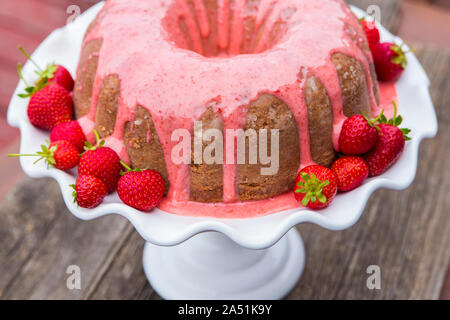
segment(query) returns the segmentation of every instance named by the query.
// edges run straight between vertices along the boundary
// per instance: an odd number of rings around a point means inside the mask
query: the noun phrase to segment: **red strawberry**
[[[380,41],[380,35],[379,30],[378,30],[374,21],[368,21],[364,19],[363,18],[361,22],[364,31],[368,40],[370,48],[372,48],[376,43],[377,45]]]
[[[74,85],[74,81],[71,75],[66,68],[60,65],[56,65],[52,63],[46,66],[44,70],[37,64],[23,48],[24,47],[19,46],[19,49],[36,68],[35,73],[40,77],[35,81],[34,86],[31,86],[27,83],[22,74],[22,68],[21,64],[18,64],[18,71],[20,78],[24,81],[27,86],[26,93],[18,95],[23,98],[29,97],[46,86],[47,84],[51,83],[55,83],[60,85],[70,92],[73,90]]]
[[[57,84],[50,84],[34,94],[33,95],[30,100],[27,113],[30,121],[33,125],[39,128],[50,131],[57,125],[61,123],[71,121],[73,112],[73,102],[67,90]]]
[[[48,80],[51,83],[56,83],[62,86],[67,90],[69,91],[69,92],[73,90],[74,86],[74,81],[71,75],[67,69],[63,66],[59,65],[56,65],[57,68],[53,75],[53,77]]]
[[[370,152],[365,155],[365,158],[369,166],[369,175],[374,176],[381,175],[395,163],[400,158],[405,146],[405,141],[412,140],[407,136],[412,130],[404,128],[401,129],[397,127],[402,123],[403,119],[400,115],[397,115],[397,106],[394,100],[394,118],[388,120],[382,113],[379,122],[381,123],[379,126],[380,130],[375,147]]]
[[[365,180],[369,174],[369,169],[368,165],[364,159],[360,157],[350,156],[345,156],[335,161],[333,165],[332,164],[332,169],[336,174],[338,178],[338,190],[342,192],[350,191],[360,186]]]
[[[302,205],[312,209],[321,209],[327,207],[333,200],[337,192],[338,179],[335,173],[331,170],[325,167],[317,165],[309,166],[300,171],[297,177],[295,191],[295,197]]]
[[[407,65],[407,59],[405,53],[400,46],[392,43],[378,43],[373,46],[372,51],[373,56],[376,70],[379,81],[395,81],[399,79],[405,69]]]
[[[120,199],[127,205],[141,211],[149,211],[159,204],[164,194],[165,188],[165,184],[161,175],[157,172],[153,170],[145,170],[141,171],[138,169],[133,171],[123,163],[121,164],[129,170],[119,179],[117,190]]]
[[[78,122],[79,121],[71,121],[69,122],[65,122],[58,125],[53,128],[50,134],[50,140],[51,142],[59,140],[65,140],[71,142],[79,151],[81,154],[84,150],[84,147],[86,140],[85,134],[83,132]]]
[[[92,146],[88,141],[84,150],[88,150],[81,157],[78,168],[78,176],[88,175],[92,175],[100,179],[106,184],[107,188],[110,193],[116,189],[118,180],[120,179],[121,167],[120,160],[115,151],[108,147],[103,147],[105,141],[101,140],[98,144],[98,146]],[[97,137],[97,141],[99,140],[98,133],[94,131]]]
[[[366,160],[369,166],[370,176],[375,176],[383,174],[388,169],[398,160],[404,149],[405,145],[405,140],[404,135],[400,129],[394,125],[380,124],[380,133],[376,145],[365,157]]]
[[[70,186],[74,189],[73,195],[74,199],[74,203],[77,203],[80,207],[87,208],[95,208],[101,203],[108,192],[105,183],[101,180],[93,176],[89,175],[85,175],[78,178],[75,185]]]
[[[377,138],[377,128],[375,123],[379,119],[370,120],[361,115],[355,115],[345,120],[339,138],[339,146],[342,152],[347,155],[360,155],[365,153],[372,149],[376,142]]]
[[[40,151],[35,154],[10,154],[9,157],[26,156],[36,156],[40,157],[35,163],[43,159],[45,159],[48,167],[53,166],[58,169],[66,171],[71,169],[75,167],[78,163],[80,159],[79,153],[75,146],[69,142],[61,140],[61,141],[52,142],[48,146],[42,145],[41,146],[42,151]]]

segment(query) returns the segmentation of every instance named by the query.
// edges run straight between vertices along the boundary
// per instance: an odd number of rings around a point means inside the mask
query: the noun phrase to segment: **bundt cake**
[[[358,20],[342,0],[185,0],[146,1],[142,0],[108,0],[86,32],[78,67],[74,98],[76,116],[88,139],[94,140],[93,129],[97,130],[108,146],[114,149],[132,167],[156,169],[166,181],[166,195],[159,207],[168,212],[184,215],[203,215],[232,218],[256,216],[299,207],[292,193],[298,169],[314,163],[330,167],[338,151],[338,138],[343,121],[350,116],[364,113],[368,116],[379,111],[380,93],[367,40]],[[180,163],[173,160],[174,147],[181,142],[172,135],[176,130],[183,129],[196,135],[194,127],[199,120],[203,129],[214,129],[222,132],[225,140],[223,154],[228,159],[222,163]],[[276,174],[262,175],[261,170],[269,165],[259,160],[255,163],[237,161],[237,145],[226,148],[233,137],[224,132],[229,129],[267,129],[269,146],[274,129],[279,129],[279,167]],[[248,161],[250,145],[257,143],[248,137],[244,153]],[[211,142],[204,138],[200,148],[206,149]]]

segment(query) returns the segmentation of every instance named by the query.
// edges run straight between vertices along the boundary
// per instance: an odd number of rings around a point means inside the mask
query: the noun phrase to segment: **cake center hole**
[[[220,3],[229,3],[229,7],[225,5],[219,6],[220,1],[208,1],[176,0],[167,11],[163,24],[168,40],[175,46],[179,48],[193,51],[206,57],[230,57],[242,54],[257,54],[269,50],[282,41],[288,31],[290,18],[294,15],[296,9],[288,7],[281,10],[275,10],[272,6],[261,16],[265,17],[258,22],[258,17],[262,15],[259,10],[258,1],[246,1],[244,7],[239,7],[236,1],[224,2]]]

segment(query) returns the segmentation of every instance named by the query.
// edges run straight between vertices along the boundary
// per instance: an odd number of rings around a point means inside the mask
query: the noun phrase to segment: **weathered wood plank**
[[[147,299],[152,298],[155,294],[153,290],[149,285],[142,266],[142,256],[145,242],[137,232],[133,231],[129,235],[122,247],[121,247],[107,271],[94,289],[89,292],[84,298],[95,299],[122,299],[125,297],[128,299]]]
[[[68,212],[60,194],[59,187],[55,182],[49,179],[34,180],[27,178],[11,193],[0,208],[0,216],[2,220],[0,227],[0,262],[0,288],[2,299],[79,299],[89,288],[111,259],[124,241],[130,231],[129,225],[124,218],[112,216],[88,222],[78,220]],[[81,275],[81,290],[69,290],[66,285],[67,277],[66,270],[69,265],[75,265],[80,267]]]

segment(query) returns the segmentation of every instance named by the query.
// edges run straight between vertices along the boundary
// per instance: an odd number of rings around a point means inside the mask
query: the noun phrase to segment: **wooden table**
[[[334,232],[310,225],[301,225],[299,229],[305,242],[307,254],[307,264],[302,278],[287,299],[438,299],[440,295],[449,296],[444,281],[450,258],[450,221],[449,216],[450,202],[449,191],[450,170],[447,162],[450,157],[450,114],[447,109],[450,104],[450,53],[413,44],[432,82],[432,95],[439,119],[440,131],[438,137],[422,143],[417,177],[412,186],[405,191],[378,190],[371,198],[361,219],[354,227],[342,232]],[[0,207],[0,299],[160,299],[148,283],[143,271],[141,261],[144,242],[129,223],[121,217],[109,216],[88,222],[77,220],[67,211],[56,183],[49,179],[33,180],[27,177],[17,185]],[[368,4],[381,3],[383,24],[395,32],[395,18],[398,13],[398,1],[349,1],[365,9]],[[381,269],[381,290],[369,290],[366,285],[367,275],[366,270],[369,265],[378,265]],[[68,290],[66,285],[67,275],[66,270],[69,265],[78,265],[81,271],[81,290]]]

